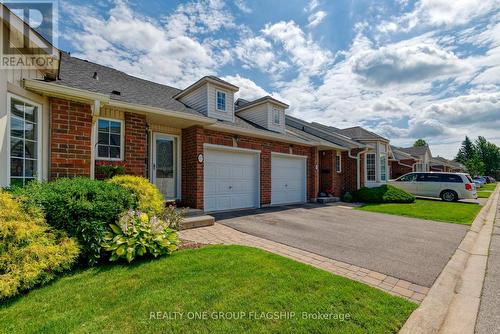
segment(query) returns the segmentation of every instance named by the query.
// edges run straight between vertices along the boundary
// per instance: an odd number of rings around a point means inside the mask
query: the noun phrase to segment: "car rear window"
[[[470,176],[468,175],[466,175],[466,177],[470,183],[474,183],[473,182]]]
[[[442,182],[448,182],[461,183],[463,182],[461,177],[459,175],[451,174],[442,174],[441,179]]]

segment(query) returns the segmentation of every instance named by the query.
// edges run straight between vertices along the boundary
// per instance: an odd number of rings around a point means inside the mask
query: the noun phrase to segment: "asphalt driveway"
[[[298,248],[334,259],[403,279],[421,285],[430,287],[438,276],[466,233],[467,226],[354,210],[336,205],[323,206],[312,204],[302,206],[273,208],[245,211],[221,213],[214,215],[219,223],[249,234]]]

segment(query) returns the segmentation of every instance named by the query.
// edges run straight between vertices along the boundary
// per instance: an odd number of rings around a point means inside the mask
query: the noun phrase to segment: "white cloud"
[[[234,76],[226,76],[222,77],[222,79],[231,83],[239,87],[239,91],[235,95],[235,100],[240,97],[246,100],[250,101],[270,94],[265,90],[250,79],[242,77],[238,74]]]
[[[308,4],[304,9],[307,12],[311,12],[316,9],[319,5],[319,0],[310,0]]]
[[[310,15],[308,18],[308,27],[312,28],[315,27],[321,23],[327,15],[328,14],[324,11],[319,11],[315,13]]]
[[[370,82],[378,85],[395,84],[399,84],[435,78],[442,75],[448,75],[456,73],[464,69],[465,65],[461,63],[460,59],[451,52],[440,48],[436,45],[420,43],[406,46],[397,44],[382,47],[375,50],[368,50],[357,55],[354,61],[353,67],[353,71],[357,74],[362,76]]]
[[[313,75],[317,75],[324,71],[326,67],[333,59],[332,53],[320,47],[311,37],[306,35],[298,25],[292,21],[286,22],[282,21],[274,24],[267,24],[262,31],[265,36],[272,39],[276,43],[282,46],[284,50],[289,56],[292,62],[299,67],[299,71]]]
[[[252,9],[248,7],[248,6],[244,0],[235,0],[234,2],[235,4],[239,9],[241,11],[244,13],[248,14],[252,13]]]
[[[244,67],[251,68],[256,68],[273,75],[278,75],[289,66],[287,63],[277,59],[277,53],[270,41],[261,36],[253,36],[239,40],[234,48],[234,52],[242,62]]]

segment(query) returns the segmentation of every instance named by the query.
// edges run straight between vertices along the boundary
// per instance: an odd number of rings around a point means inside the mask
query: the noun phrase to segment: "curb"
[[[500,191],[500,187],[498,184],[496,189],[474,220],[470,229],[449,261],[431,288],[427,296],[416,310],[411,315],[399,333],[403,334],[410,333],[474,333],[475,325],[479,307],[482,288],[485,275],[489,248]]]

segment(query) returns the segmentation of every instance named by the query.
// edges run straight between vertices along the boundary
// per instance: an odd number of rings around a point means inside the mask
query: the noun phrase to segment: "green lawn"
[[[400,203],[366,204],[356,209],[362,210],[417,218],[440,221],[451,223],[470,225],[481,208],[480,205],[471,203],[451,202],[447,202],[436,200],[417,199],[414,203]]]
[[[478,198],[489,198],[493,192],[489,191],[479,191],[477,192]]]
[[[496,183],[488,183],[490,184],[485,184],[484,186],[477,190],[483,191],[484,190],[495,190],[496,186]]]
[[[257,249],[238,246],[209,246],[199,249],[183,250],[170,257],[129,265],[111,265],[86,270],[62,278],[47,286],[35,290],[0,307],[0,333],[92,333],[96,332],[117,333],[291,333],[396,333],[416,307],[414,303],[360,283]],[[326,320],[302,319],[302,311],[312,316],[319,313],[325,314]],[[276,315],[260,312],[296,312],[288,315],[289,319],[276,319]],[[238,315],[241,319],[225,320],[212,312],[224,312],[223,316]],[[197,316],[208,316],[206,320],[193,320],[188,318],[196,315],[188,312],[198,312]],[[173,312],[184,312],[175,319],[165,319],[166,315],[174,318]],[[347,314],[351,315],[349,320],[337,320]],[[153,314],[164,319],[150,319]]]

